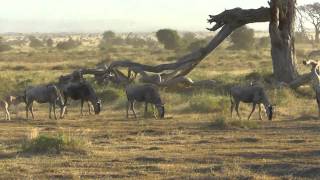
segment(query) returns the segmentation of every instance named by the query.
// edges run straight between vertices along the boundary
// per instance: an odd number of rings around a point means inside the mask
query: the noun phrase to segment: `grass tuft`
[[[83,140],[75,138],[75,137],[66,136],[62,134],[61,134],[57,136],[41,135],[40,135],[32,139],[25,141],[22,146],[22,152],[26,153],[41,154],[59,154],[63,151],[71,152],[80,153],[82,154],[86,152],[85,150],[85,146],[86,144]]]
[[[200,95],[197,95],[192,97],[189,102],[189,107],[186,108],[185,111],[188,112],[204,113],[217,112],[224,112],[227,108],[228,110],[229,103],[229,99],[228,101],[227,97],[217,96],[212,96],[204,94]]]
[[[227,120],[224,116],[220,116],[216,118],[215,118],[214,122],[210,125],[213,127],[220,129],[238,128],[251,129],[255,129],[260,127],[257,121],[239,120],[230,120],[232,121]]]

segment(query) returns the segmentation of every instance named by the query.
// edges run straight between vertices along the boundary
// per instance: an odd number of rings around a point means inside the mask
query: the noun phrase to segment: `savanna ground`
[[[320,121],[317,116],[317,110],[312,91],[306,86],[296,90],[281,88],[271,85],[271,62],[269,48],[255,49],[248,51],[227,50],[225,43],[204,60],[190,75],[193,80],[212,79],[217,80],[217,87],[210,89],[190,89],[178,91],[160,90],[166,105],[166,120],[156,120],[152,118],[125,119],[125,99],[123,88],[112,85],[104,87],[94,85],[103,101],[103,110],[100,115],[80,117],[79,103],[73,102],[68,115],[63,119],[49,121],[47,105],[35,105],[35,120],[25,120],[24,105],[19,106],[22,112],[17,116],[13,115],[11,121],[0,120],[0,179],[109,179],[113,178],[130,179],[266,179],[320,179]],[[107,52],[88,45],[83,45],[78,49],[67,51],[59,51],[55,49],[42,48],[38,49],[20,48],[0,54],[1,84],[0,90],[2,96],[16,90],[20,90],[27,86],[55,81],[61,75],[82,67],[92,67],[106,57],[113,60],[125,58],[148,64],[156,64],[168,62],[181,54],[161,49],[122,47],[115,47]],[[276,119],[272,121],[259,120],[256,112],[250,121],[230,118],[228,88],[235,84],[247,84],[253,79],[259,79],[265,86],[272,102],[276,104]],[[41,135],[57,136],[61,135],[76,140],[75,146],[59,153],[32,153],[24,151],[24,144]],[[302,57],[313,48],[306,44],[297,44],[299,72],[309,71],[301,65]],[[241,113],[244,120],[248,116],[251,106],[241,104]],[[137,108],[139,117],[143,116],[143,106]]]

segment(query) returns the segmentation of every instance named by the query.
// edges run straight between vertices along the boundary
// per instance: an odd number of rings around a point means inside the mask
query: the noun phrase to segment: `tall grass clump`
[[[204,113],[217,112],[224,112],[227,108],[228,110],[229,102],[229,101],[227,97],[223,96],[212,96],[208,94],[199,94],[201,95],[196,95],[192,97],[191,98],[189,101],[189,105],[185,110],[185,111],[190,112]]]
[[[223,129],[241,128],[246,129],[254,129],[259,128],[259,125],[257,121],[251,120],[227,120],[225,116],[219,116],[215,118],[214,119],[210,126],[214,128]]]
[[[23,153],[44,154],[59,154],[63,151],[70,152],[85,154],[86,152],[86,145],[87,143],[82,140],[82,139],[74,137],[63,135],[65,134],[59,134],[58,136],[42,135],[37,136],[25,141],[22,145],[22,151]]]

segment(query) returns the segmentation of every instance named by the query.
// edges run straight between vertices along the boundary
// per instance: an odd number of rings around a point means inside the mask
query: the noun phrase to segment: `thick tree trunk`
[[[315,29],[315,42],[318,43],[320,42],[319,36],[320,34],[320,29]]]
[[[295,57],[294,34],[294,30],[295,10],[296,0],[272,0],[270,4],[271,8],[271,18],[269,28],[270,37],[272,46],[271,51],[274,77],[279,81],[289,83],[296,79],[298,77],[298,73],[296,67]]]

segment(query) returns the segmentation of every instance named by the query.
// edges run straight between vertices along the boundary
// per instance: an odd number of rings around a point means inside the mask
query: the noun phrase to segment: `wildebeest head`
[[[274,109],[272,105],[268,105],[265,109],[266,109],[266,115],[267,113],[268,120],[272,120],[274,111]]]
[[[101,100],[100,99],[98,100],[97,101],[94,105],[94,108],[95,114],[99,114],[101,110]]]
[[[94,109],[95,114],[99,114],[101,110],[101,100],[96,98],[90,100],[89,101],[92,105]]]
[[[159,115],[161,119],[163,119],[165,114],[165,109],[163,104],[157,104],[156,107]]]

